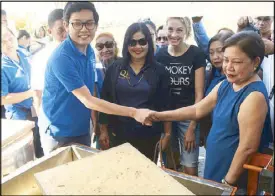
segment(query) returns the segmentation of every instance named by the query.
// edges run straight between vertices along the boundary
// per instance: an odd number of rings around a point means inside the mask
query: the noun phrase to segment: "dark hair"
[[[142,32],[143,33],[148,44],[148,52],[146,58],[146,64],[152,64],[154,61],[154,48],[153,44],[152,37],[148,28],[146,25],[146,24],[138,22],[139,23],[134,23],[127,28],[124,38],[122,53],[124,64],[124,66],[129,65],[129,63],[131,60],[131,56],[129,52],[128,53],[128,48],[129,44],[132,39],[133,35],[138,32]]]
[[[225,33],[218,33],[212,37],[209,41],[208,46],[208,51],[210,50],[210,46],[213,42],[218,41],[220,41],[223,45],[225,41],[225,40],[232,36],[233,35],[235,34],[229,31]]]
[[[68,24],[71,14],[75,12],[79,12],[84,9],[92,11],[94,18],[96,26],[97,24],[98,26],[99,16],[97,12],[93,3],[89,2],[68,2],[65,7],[64,10],[64,19]]]
[[[223,31],[227,31],[233,34],[234,34],[234,31],[232,29],[225,27],[221,28],[216,32],[219,33],[223,30]]]
[[[251,31],[255,32],[260,35],[260,31],[257,27],[256,28],[254,24],[250,23],[248,23],[247,26],[242,29],[240,29],[240,33],[242,31]]]
[[[2,9],[1,10],[1,15],[7,15],[6,11]]]
[[[53,12],[52,10],[48,16],[48,26],[51,28],[54,24],[56,21],[64,19],[63,18],[63,9],[54,9]]]
[[[255,71],[256,72],[260,69],[260,65],[262,62],[264,58],[265,52],[265,46],[263,41],[260,35],[252,31],[242,31],[235,34],[226,40],[223,48],[223,52],[226,48],[233,46],[237,46],[252,60],[253,60],[257,57],[261,58],[260,59],[260,62]]]
[[[157,30],[157,35],[159,31],[162,30],[163,30],[163,25],[162,25],[160,26],[159,26]]]
[[[18,40],[25,36],[28,40],[30,38],[30,34],[25,30],[19,30],[18,33],[17,40]]]
[[[147,25],[147,24],[151,26],[153,29],[156,35],[157,31],[156,30],[156,25],[152,22],[150,18],[145,18],[147,19],[141,19],[137,22],[141,22]]]

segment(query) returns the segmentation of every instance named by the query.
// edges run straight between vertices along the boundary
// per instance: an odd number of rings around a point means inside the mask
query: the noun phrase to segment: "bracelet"
[[[231,186],[235,186],[232,184],[228,183],[225,179],[224,177],[221,182],[222,182],[222,184],[230,185]]]

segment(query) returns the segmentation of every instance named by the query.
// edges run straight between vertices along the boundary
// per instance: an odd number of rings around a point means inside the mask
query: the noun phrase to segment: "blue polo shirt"
[[[22,51],[18,50],[17,49],[17,53],[19,57],[20,61],[20,62],[11,59],[7,56],[3,54],[2,53],[1,61],[2,59],[1,68],[1,96],[5,96],[9,94],[10,93],[17,93],[24,92],[30,89],[30,64],[28,59]],[[19,103],[13,104],[5,105],[6,113],[6,117],[8,118],[25,120],[27,116],[27,111],[26,113],[25,109],[30,109],[32,105],[32,99],[30,98]]]
[[[66,40],[61,43],[51,55],[48,61],[45,74],[45,82],[42,98],[42,105],[39,118],[39,126],[41,131],[49,131],[46,133],[52,136],[67,137],[81,136],[89,133],[91,113],[91,110],[87,108],[73,95],[72,91],[86,85],[92,95],[93,94],[95,79],[96,81],[95,58],[94,52],[90,45],[88,45],[86,55],[79,51],[74,44],[69,36],[68,36]]]

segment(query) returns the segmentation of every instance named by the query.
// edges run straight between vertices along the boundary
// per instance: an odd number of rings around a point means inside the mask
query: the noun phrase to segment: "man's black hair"
[[[53,12],[52,10],[48,16],[48,26],[51,28],[54,24],[56,21],[64,19],[63,18],[63,9],[54,9]]]
[[[30,34],[25,30],[19,30],[18,33],[17,40],[18,40],[25,36],[28,40],[30,38]]]
[[[76,12],[80,12],[82,10],[88,10],[92,11],[94,18],[96,26],[97,24],[98,26],[99,16],[93,3],[89,2],[68,2],[65,7],[63,16],[64,20],[68,23],[72,13]]]

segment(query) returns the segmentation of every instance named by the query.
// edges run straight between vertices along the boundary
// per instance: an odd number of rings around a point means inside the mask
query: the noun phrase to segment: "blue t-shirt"
[[[17,93],[24,92],[30,89],[30,64],[28,59],[22,51],[18,50],[17,49],[17,53],[19,57],[20,61],[20,62],[11,59],[7,56],[3,54],[2,53],[1,80],[1,96],[5,96],[9,94],[10,93]],[[5,105],[6,113],[6,117],[8,118],[25,120],[27,116],[27,112],[23,109],[30,109],[32,105],[32,98],[29,98],[19,103],[13,104]]]
[[[72,91],[86,85],[92,95],[93,93],[96,75],[95,64],[95,57],[94,52],[90,45],[87,46],[86,56],[76,48],[69,35],[66,40],[61,43],[52,54],[48,61],[45,74],[45,85],[42,96],[42,105],[39,118],[39,126],[42,131],[50,130],[48,134],[53,136],[68,137],[80,136],[89,133],[91,113],[91,110],[87,108],[73,95]]]
[[[207,138],[206,157],[204,174],[204,178],[212,180],[219,182],[224,178],[228,171],[232,162],[234,156],[239,144],[239,134],[238,115],[240,106],[242,103],[251,92],[257,91],[262,93],[265,97],[267,105],[269,106],[268,102],[268,97],[266,89],[263,82],[259,81],[257,82],[253,82],[249,84],[240,90],[236,92],[234,90],[231,83],[226,80],[224,80],[219,88],[218,93],[218,97],[216,106],[213,112],[213,123],[209,134]],[[268,147],[269,143],[272,139],[272,133],[270,129],[269,107],[268,108],[268,113],[266,117],[262,134],[261,139],[259,150],[260,152],[264,147]]]
[[[217,84],[226,78],[227,77],[223,74],[222,74],[220,70],[216,69],[215,68],[214,76],[209,85],[207,89],[206,88],[205,96],[207,96]]]

